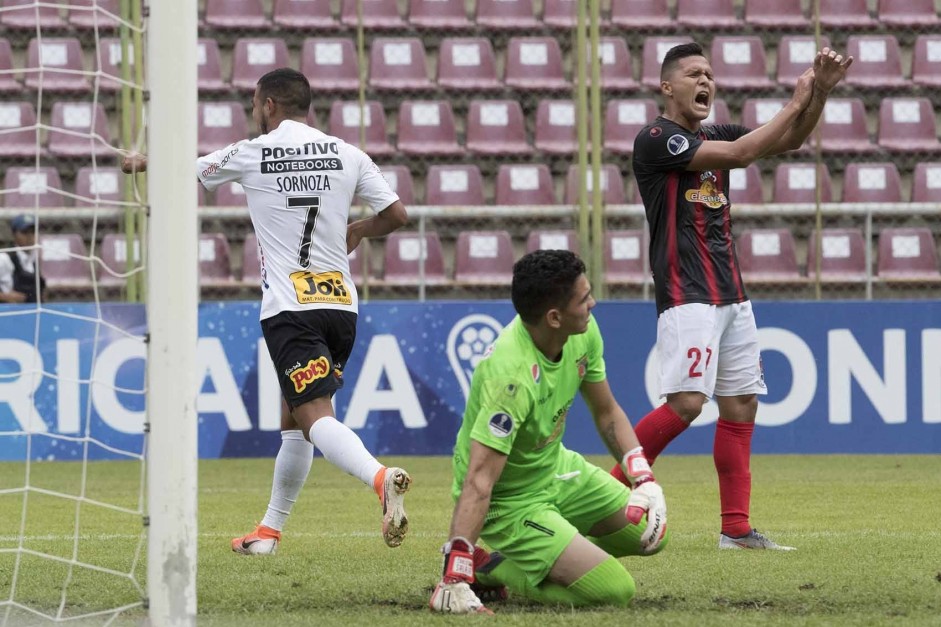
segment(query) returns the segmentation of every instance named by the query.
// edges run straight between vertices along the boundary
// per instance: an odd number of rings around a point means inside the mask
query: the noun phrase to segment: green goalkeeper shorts
[[[630,491],[605,471],[585,460],[581,455],[563,448],[556,469],[555,480],[549,488],[510,499],[501,499],[492,502],[480,537],[494,550],[500,552],[524,571],[534,587],[544,580],[563,551],[577,534],[586,535],[594,525],[626,507]],[[638,528],[636,554],[641,554],[639,537],[644,529]]]

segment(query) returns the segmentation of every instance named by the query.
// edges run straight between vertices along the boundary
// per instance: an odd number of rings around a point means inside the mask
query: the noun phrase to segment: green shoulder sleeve
[[[493,449],[508,455],[512,449],[514,441],[522,426],[532,413],[534,404],[534,398],[531,386],[521,382],[517,377],[509,377],[502,373],[494,373],[480,381],[480,403],[471,434],[471,438]]]
[[[605,380],[606,376],[606,369],[604,359],[604,342],[598,325],[593,315],[590,320],[586,335],[588,351],[588,367],[584,381],[595,383]]]

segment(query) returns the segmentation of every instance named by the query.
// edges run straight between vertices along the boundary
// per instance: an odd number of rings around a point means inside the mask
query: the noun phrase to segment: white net
[[[138,143],[142,96],[141,53],[140,0],[1,0],[0,5],[0,297],[0,419],[0,626],[67,621],[88,624],[110,624],[120,617],[140,617],[144,603],[145,495],[145,316],[142,305],[125,302],[140,300],[143,271],[143,186],[118,172],[121,149]]]

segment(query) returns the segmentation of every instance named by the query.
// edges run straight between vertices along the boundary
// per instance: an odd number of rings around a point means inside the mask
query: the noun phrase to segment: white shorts
[[[657,345],[660,371],[660,396],[678,392],[700,392],[707,396],[732,396],[767,393],[759,349],[756,325],[750,301],[720,306],[697,303],[676,306],[666,310],[659,316]]]

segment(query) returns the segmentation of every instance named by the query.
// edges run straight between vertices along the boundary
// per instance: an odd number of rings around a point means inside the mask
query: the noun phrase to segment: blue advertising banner
[[[941,302],[758,302],[754,304],[769,395],[762,397],[753,445],[755,453],[941,453]],[[41,311],[28,306],[3,306],[0,315],[0,460],[82,458],[103,459],[140,455],[144,449],[146,332],[144,308],[132,304],[84,304],[52,305]],[[378,302],[361,305],[356,347],[344,375],[346,383],[335,399],[338,416],[359,433],[367,447],[378,455],[443,455],[451,452],[473,369],[514,311],[508,302]],[[203,303],[199,312],[198,380],[199,453],[202,458],[275,455],[279,444],[279,389],[258,325],[259,304],[254,302]],[[634,422],[658,404],[655,308],[650,302],[604,302],[594,310],[605,338],[608,377],[616,397]],[[670,445],[671,454],[709,454],[718,410],[711,402],[692,428]],[[579,400],[567,418],[566,446],[585,453],[605,452],[585,407]],[[159,415],[148,420],[158,426]]]

